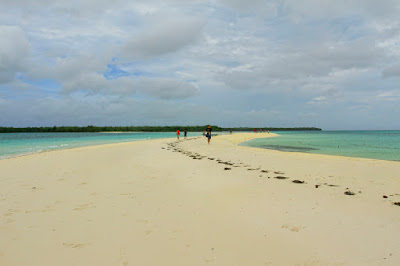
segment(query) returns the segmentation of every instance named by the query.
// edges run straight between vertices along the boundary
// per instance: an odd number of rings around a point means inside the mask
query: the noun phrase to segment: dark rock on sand
[[[291,182],[299,184],[303,184],[305,182],[303,181],[298,180],[294,180]]]
[[[268,173],[270,171],[266,170],[261,170],[262,173]]]
[[[400,206],[400,202],[393,202],[394,205]]]
[[[344,194],[347,195],[355,195],[355,193],[351,191],[345,191]]]
[[[280,179],[288,179],[288,177],[282,176],[276,176],[273,178]]]
[[[231,170],[231,168],[227,167],[225,167],[224,170]]]
[[[384,195],[383,194],[383,198],[388,198],[388,196]]]

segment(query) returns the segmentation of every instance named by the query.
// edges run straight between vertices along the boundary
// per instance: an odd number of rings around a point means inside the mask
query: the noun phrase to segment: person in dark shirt
[[[208,145],[210,142],[212,129],[210,125],[208,125],[205,131],[206,131],[206,136],[208,140]]]
[[[184,138],[188,137],[187,136],[187,130],[185,128],[184,133]]]

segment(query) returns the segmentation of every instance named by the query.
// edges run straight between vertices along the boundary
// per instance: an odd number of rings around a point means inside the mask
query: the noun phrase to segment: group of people
[[[211,136],[212,129],[210,125],[208,125],[206,129],[203,132],[203,136],[207,137],[208,141],[208,144],[210,144]],[[177,138],[179,141],[180,133],[179,128],[176,132]],[[185,128],[184,132],[184,136],[186,139],[187,135],[187,131]]]
[[[269,135],[269,130],[265,130],[259,129],[260,130],[253,129],[254,133],[259,133],[257,132],[261,133],[264,132],[268,132]]]
[[[180,133],[179,128],[176,132],[177,138],[179,140]],[[187,131],[185,128],[184,132],[184,136],[186,139],[187,135]]]

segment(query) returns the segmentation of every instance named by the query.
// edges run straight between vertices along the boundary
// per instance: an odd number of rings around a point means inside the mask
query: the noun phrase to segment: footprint
[[[80,243],[76,243],[67,242],[63,243],[63,246],[69,248],[75,248],[73,249],[79,248],[77,249],[83,248],[83,247],[88,245],[89,244]]]
[[[282,225],[281,228],[287,229],[291,231],[292,232],[298,232],[306,227],[293,226],[289,225]]]
[[[88,204],[77,205],[79,206],[72,210],[82,210],[90,208],[94,208],[95,206],[94,207],[93,203],[86,203]]]
[[[119,265],[126,266],[129,264],[126,254],[126,251],[124,249],[120,249],[120,258],[121,264]]]

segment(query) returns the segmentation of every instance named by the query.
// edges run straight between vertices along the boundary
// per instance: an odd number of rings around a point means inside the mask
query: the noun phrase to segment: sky
[[[143,1],[107,0],[0,0],[0,126],[21,127],[46,126],[113,126],[216,125],[224,127],[317,127],[326,130],[400,130],[400,1],[396,0],[264,0],[149,0]]]

